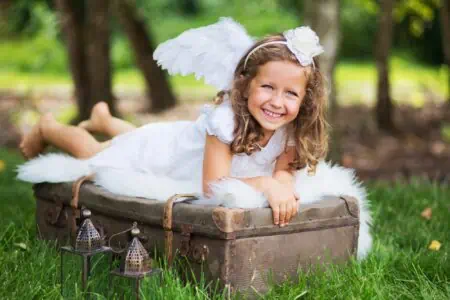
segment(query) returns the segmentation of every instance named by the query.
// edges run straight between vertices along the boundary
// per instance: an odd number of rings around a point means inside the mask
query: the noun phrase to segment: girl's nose
[[[272,107],[277,108],[281,108],[282,106],[282,95],[281,95],[278,93],[274,93],[271,98],[271,99],[270,103]]]

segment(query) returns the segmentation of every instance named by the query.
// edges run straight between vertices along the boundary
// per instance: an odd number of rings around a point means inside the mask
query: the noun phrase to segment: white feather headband
[[[184,76],[190,74],[195,74],[196,79],[204,78],[205,82],[214,86],[219,90],[226,90],[231,89],[235,69],[240,60],[249,49],[255,44],[255,40],[249,36],[243,26],[229,18],[221,18],[218,22],[210,25],[185,31],[177,37],[160,44],[154,52],[153,57],[162,68],[168,70],[170,75],[180,74]],[[284,43],[296,57],[302,66],[313,64],[313,57],[323,52],[323,48],[319,45],[319,37],[308,27],[299,27],[284,32],[285,41],[270,42],[262,44],[251,51],[245,59],[244,68],[252,54],[263,46],[273,43]]]

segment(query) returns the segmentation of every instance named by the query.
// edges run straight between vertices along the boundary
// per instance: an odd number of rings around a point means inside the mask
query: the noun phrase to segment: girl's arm
[[[274,223],[283,226],[288,223],[290,219],[296,212],[295,197],[293,194],[293,189],[287,189],[283,183],[272,177],[268,176],[261,176],[249,178],[238,178],[248,184],[257,190],[264,193],[268,199],[273,211]],[[207,196],[210,192],[209,187],[209,183],[225,177],[230,177],[232,154],[228,145],[220,141],[217,137],[213,136],[207,135],[205,146],[203,165],[203,191]],[[279,176],[282,176],[281,171]]]
[[[273,176],[276,179],[281,183],[288,184],[292,184],[292,188],[293,187],[294,181],[294,177],[291,172],[290,169],[289,164],[294,161],[296,153],[295,147],[288,147],[287,150],[280,155],[277,160],[274,171]]]
[[[280,207],[286,206],[285,213],[280,208],[280,224],[284,222],[288,223],[292,217],[296,215],[298,211],[298,206],[297,199],[294,192],[294,187],[295,181],[289,166],[290,163],[294,161],[296,153],[295,147],[288,147],[286,151],[281,154],[278,158],[274,170],[273,177],[280,185],[284,193],[289,195],[287,203],[280,203]],[[275,199],[273,206],[277,205],[280,199]]]
[[[207,135],[203,163],[203,191],[206,195],[210,193],[209,187],[209,183],[226,177],[230,177],[232,154],[230,150],[230,146],[222,142],[216,136]],[[238,178],[241,180],[250,185],[258,191],[265,193],[272,182],[273,178],[265,176],[258,176],[260,177],[244,178]]]
[[[224,177],[228,177],[230,174],[232,155],[230,149],[228,145],[222,142],[216,137],[211,135],[207,135],[206,139],[204,155],[203,164],[203,179],[202,186],[204,195],[209,195],[210,192],[209,187],[209,183],[220,179]]]

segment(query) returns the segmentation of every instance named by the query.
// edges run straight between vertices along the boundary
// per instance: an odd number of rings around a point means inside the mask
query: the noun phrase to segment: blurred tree
[[[449,0],[441,0],[440,13],[440,19],[442,35],[442,43],[445,61],[447,66],[448,74],[447,73],[448,79],[447,77],[448,83],[448,93],[447,97],[448,97],[447,101],[450,105],[450,7]]]
[[[391,48],[393,32],[393,16],[394,0],[381,0],[378,24],[378,30],[375,45],[375,53],[376,65],[378,73],[377,96],[376,111],[376,121],[379,129],[391,132],[395,130],[393,119],[393,104],[390,94],[389,71],[389,55]]]
[[[4,0],[1,4],[2,14],[5,14],[7,22],[5,28],[5,32],[13,33],[18,32],[22,32],[29,28],[29,24],[32,18],[32,4],[31,0],[19,0],[15,1],[9,0]],[[29,33],[35,33],[34,30]]]
[[[439,65],[443,63],[443,56],[441,49],[441,35],[439,25],[439,21],[436,17],[438,13],[439,0],[398,0],[394,2],[394,9],[393,16],[395,24],[393,36],[394,34],[395,38],[392,42],[392,48],[394,48],[402,54],[407,54],[409,58],[413,57],[423,62]],[[341,0],[341,25],[342,41],[340,51],[340,58],[348,58],[352,59],[359,58],[372,58],[374,53],[373,41],[375,40],[377,28],[377,17],[380,9],[379,4],[380,0]]]
[[[335,71],[340,41],[340,0],[309,0],[303,2],[304,8],[304,17],[305,23],[315,30],[318,35],[323,46],[326,51],[319,56],[319,62],[321,69],[328,80],[330,92],[329,97],[329,118],[332,125],[336,124],[336,114],[338,109],[337,96],[335,77]],[[337,126],[332,131],[330,146],[330,160],[339,161],[341,157],[339,132]]]
[[[421,61],[438,65],[442,64],[444,60],[441,43],[441,33],[439,29],[439,21],[437,17],[439,14],[439,4],[440,0],[397,0],[394,4],[394,9],[393,16],[396,24],[395,33],[395,39],[392,46],[409,53],[421,60]]]
[[[12,4],[12,1],[11,0],[0,2],[0,37],[2,37],[6,35],[7,34],[9,25],[7,17],[8,13],[9,10]]]
[[[118,0],[116,8],[117,14],[127,36],[133,48],[137,64],[144,76],[147,86],[150,102],[149,111],[154,112],[158,112],[176,105],[176,98],[173,93],[165,72],[159,67],[153,59],[152,55],[154,51],[154,42],[150,32],[146,30],[145,23],[140,19],[135,10],[134,1],[124,0]]]
[[[391,1],[383,0],[379,1],[371,0],[354,0],[361,6],[365,6],[367,11],[373,14],[378,13],[378,29],[374,48],[376,63],[378,74],[377,101],[375,110],[377,126],[381,129],[392,133],[396,130],[393,118],[394,112],[394,106],[390,97],[389,68],[389,54],[392,46],[395,27],[402,27],[397,32],[396,41],[402,40],[411,35],[415,38],[421,38],[435,19],[435,15],[434,10],[437,6],[439,0],[389,0]],[[431,45],[424,45],[429,50]],[[434,55],[428,52],[429,57]]]
[[[67,47],[71,72],[75,87],[75,94],[78,106],[78,115],[75,122],[89,118],[92,107],[99,101],[104,101],[108,103],[113,114],[116,115],[115,100],[112,92],[109,45],[109,26],[108,22],[109,8],[109,0],[83,1],[61,0],[55,0],[55,4],[64,34]]]
[[[320,38],[321,43],[326,51],[318,57],[321,68],[329,81],[331,90],[329,100],[330,110],[333,114],[337,107],[334,71],[337,61],[340,39],[340,19],[339,10],[340,0],[309,0],[304,2],[304,17],[305,23],[313,28]]]
[[[91,101],[84,107],[90,112],[94,104],[100,101],[104,101],[108,103],[113,114],[116,114],[115,99],[112,90],[112,78],[110,52],[110,27],[109,23],[110,11],[110,0],[94,0],[96,1],[86,0],[87,12],[87,20],[85,30],[87,30],[87,39],[88,43],[86,48],[88,59],[88,70],[90,83]]]
[[[201,10],[200,5],[198,0],[182,0],[180,1],[182,13],[189,16],[194,16],[198,14]]]

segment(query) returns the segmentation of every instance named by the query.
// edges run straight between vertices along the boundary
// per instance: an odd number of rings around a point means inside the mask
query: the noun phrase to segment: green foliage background
[[[230,16],[244,25],[252,36],[260,37],[270,33],[282,31],[302,24],[303,1],[295,0],[250,0],[246,1],[232,0],[198,0],[195,7],[185,6],[188,1],[166,0],[136,0],[139,14],[144,19],[155,36],[158,43],[176,36],[184,30],[213,23],[221,16]],[[11,2],[9,9],[0,13],[0,69],[24,72],[45,72],[58,73],[67,72],[66,57],[52,0],[17,0]],[[397,23],[395,28],[394,49],[395,53],[409,60],[423,64],[440,65],[443,61],[438,13],[439,0],[400,0],[396,8],[395,15]],[[373,0],[343,0],[341,9],[342,31],[342,41],[340,53],[340,60],[371,60],[373,56],[374,42],[379,11],[377,2]],[[134,67],[133,55],[116,19],[112,17],[111,21],[112,29],[112,56],[115,70],[126,70]]]

